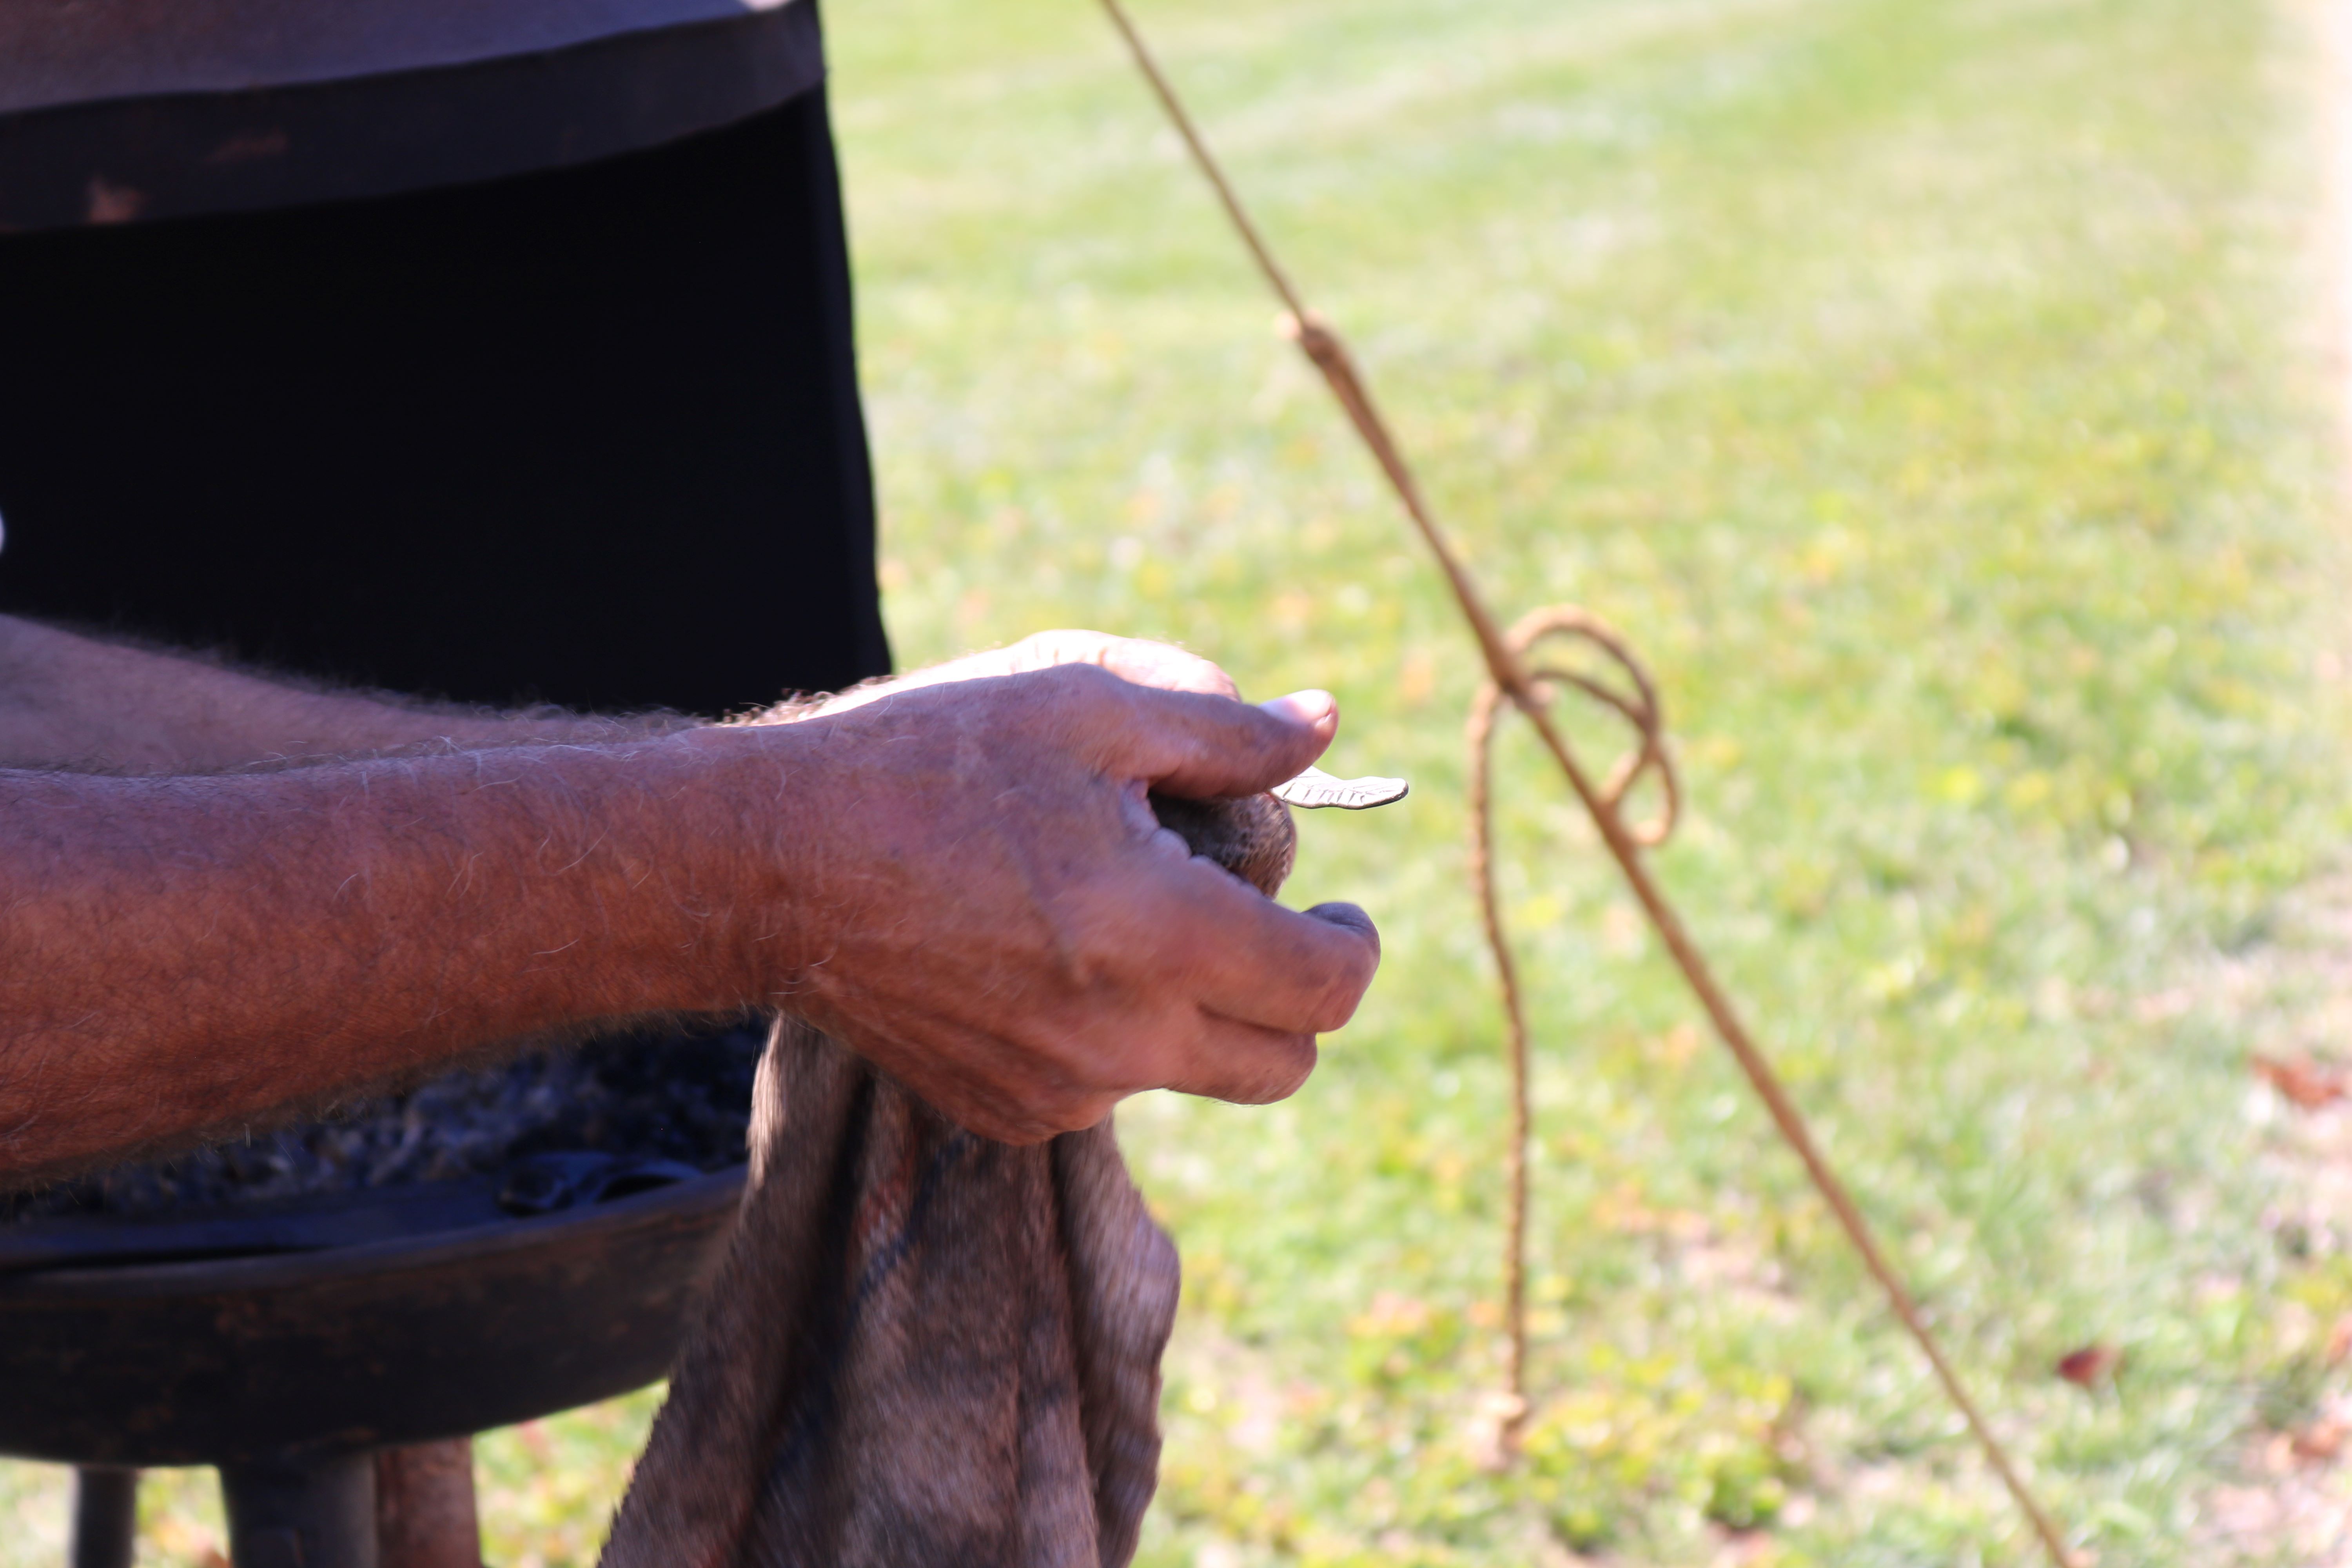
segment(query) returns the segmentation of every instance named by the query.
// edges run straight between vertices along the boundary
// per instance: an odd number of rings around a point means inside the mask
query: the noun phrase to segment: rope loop
[[[1600,802],[1634,842],[1646,848],[1664,844],[1678,822],[1682,800],[1679,779],[1667,745],[1662,705],[1654,680],[1625,638],[1601,618],[1576,605],[1542,606],[1519,619],[1506,635],[1506,641],[1528,671],[1538,700],[1548,706],[1556,690],[1570,688],[1613,713],[1633,730],[1633,744],[1616,758],[1599,787]],[[1540,663],[1534,656],[1546,642],[1564,643],[1598,655],[1606,670],[1599,677],[1571,666]],[[1645,820],[1626,823],[1622,813],[1628,796],[1645,778],[1654,779],[1659,794],[1659,809]],[[1474,727],[1484,734],[1501,695],[1491,679],[1483,686],[1475,703],[1485,716]]]

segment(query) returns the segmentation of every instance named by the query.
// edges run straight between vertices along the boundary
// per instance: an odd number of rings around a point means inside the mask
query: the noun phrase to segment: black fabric
[[[314,675],[471,700],[717,712],[800,689],[833,689],[887,668],[873,564],[873,500],[854,368],[848,268],[834,153],[822,88],[730,128],[584,166],[361,203],[0,237],[0,609],[203,646]]]

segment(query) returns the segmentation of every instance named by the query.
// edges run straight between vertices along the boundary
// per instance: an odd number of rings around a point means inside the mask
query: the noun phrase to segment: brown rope
[[[1320,372],[1384,472],[1442,571],[1487,665],[1490,692],[1481,694],[1486,732],[1504,698],[1528,720],[1595,825],[1616,864],[1714,1026],[1976,1438],[2015,1503],[2058,1568],[2074,1568],[2076,1559],[1968,1393],[1866,1222],[1646,865],[1643,852],[1671,828],[1677,798],[1653,686],[1624,643],[1600,623],[1574,609],[1539,611],[1506,635],[1427,507],[1418,485],[1339,335],[1307,307],[1255,226],[1119,0],[1102,0],[1103,6],[1288,314],[1284,328]],[[1489,786],[1482,742],[1475,785],[1481,899],[1505,983],[1516,1079],[1512,1154],[1514,1253],[1508,1271],[1513,1325],[1512,1394],[1524,1400],[1524,1196],[1528,1127],[1525,1018],[1492,888]],[[1571,686],[1632,721],[1641,742],[1598,785],[1585,771],[1550,712],[1549,693],[1558,685]],[[1630,698],[1584,676],[1531,668],[1526,658],[1535,643],[1549,636],[1568,636],[1597,648],[1633,681]],[[1666,802],[1652,823],[1628,824],[1619,808],[1641,777],[1657,777]]]
[[[1480,904],[1486,934],[1496,964],[1504,1002],[1511,1084],[1511,1123],[1506,1146],[1507,1225],[1503,1261],[1506,1336],[1505,1386],[1507,1397],[1498,1437],[1499,1455],[1507,1462],[1515,1457],[1530,1406],[1527,1388],[1526,1260],[1528,1201],[1528,1157],[1532,1122],[1529,1081],[1528,1035],[1515,958],[1506,935],[1493,874],[1494,839],[1490,795],[1491,740],[1502,694],[1491,681],[1481,684],[1468,720],[1470,763],[1468,798],[1473,827],[1471,873]]]
[[[1507,937],[1493,871],[1495,857],[1491,787],[1492,739],[1502,701],[1502,691],[1491,679],[1479,686],[1467,723],[1470,756],[1469,805],[1473,826],[1471,872],[1505,1004],[1511,1084],[1511,1129],[1506,1147],[1507,1218],[1504,1258],[1507,1403],[1499,1436],[1502,1455],[1513,1456],[1530,1405],[1526,1384],[1527,1351],[1525,1289],[1528,1196],[1528,1158],[1532,1120],[1528,1026],[1516,960]],[[1622,717],[1641,739],[1621,757],[1601,793],[1613,812],[1644,778],[1654,778],[1662,798],[1659,815],[1629,829],[1637,842],[1648,847],[1664,842],[1672,831],[1680,810],[1679,783],[1664,743],[1664,720],[1648,674],[1614,631],[1580,608],[1555,606],[1535,611],[1510,628],[1505,641],[1524,663],[1539,643],[1551,637],[1587,645],[1628,679],[1630,693],[1570,668],[1536,667],[1529,672],[1544,701],[1560,686],[1570,687]]]

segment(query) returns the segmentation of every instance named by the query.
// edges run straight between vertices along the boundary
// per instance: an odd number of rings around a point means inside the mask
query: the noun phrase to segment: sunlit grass
[[[1438,501],[1507,613],[1575,599],[1628,630],[1661,679],[1693,806],[1660,868],[1985,1397],[2102,1563],[2196,1563],[2199,1499],[2282,1389],[2315,1399],[2303,1328],[2352,1308],[2352,1272],[2327,1242],[2281,1251],[2246,1105],[2248,1025],[2199,981],[2218,952],[2259,960],[2288,894],[2339,863],[2346,754],[2337,532],[2308,234],[2317,172],[2293,16],[2249,0],[1185,0],[1140,13],[1304,283],[1356,342]],[[1354,898],[1381,920],[1389,956],[1374,995],[1297,1100],[1267,1111],[1151,1097],[1122,1121],[1137,1173],[1185,1252],[1187,1302],[1170,1367],[1168,1456],[1148,1563],[1521,1564],[1603,1549],[1643,1563],[1707,1563],[1738,1527],[1769,1561],[1849,1563],[2024,1562],[2009,1511],[1528,747],[1505,744],[1506,893],[1537,985],[1536,1417],[1519,1469],[1477,1466],[1479,1397],[1496,1380],[1497,1020],[1462,872],[1460,719],[1474,677],[1465,641],[1400,523],[1090,8],[1076,0],[844,0],[828,14],[859,268],[865,374],[881,468],[889,615],[903,661],[1066,623],[1179,639],[1219,658],[1255,694],[1328,686],[1348,715],[1336,768],[1412,775],[1410,802],[1368,817],[1309,818],[1296,899]],[[485,1442],[492,1561],[585,1563],[643,1427],[645,1399]],[[2116,1389],[2088,1394],[2051,1374],[2061,1352],[2096,1340],[2127,1352]]]
[[[1152,6],[1143,16],[1296,271],[1359,345],[1436,496],[1507,612],[1575,599],[1629,630],[1660,674],[1695,807],[1662,868],[1935,1311],[2065,1514],[2113,1561],[2187,1562],[2200,1478],[2223,1468],[2282,1348],[2238,1032],[2211,1006],[2147,1005],[2205,951],[2260,942],[2273,900],[2334,859],[2344,728],[2327,584],[2338,577],[2307,243],[2315,175],[2285,23],[2260,5],[2173,3],[1372,4]],[[1381,985],[1306,1092],[1270,1113],[1157,1099],[1124,1122],[1142,1180],[1185,1248],[1190,1289],[1171,1380],[1169,1462],[1149,1561],[1509,1563],[1604,1548],[1643,1561],[1707,1561],[1729,1527],[1771,1526],[1770,1549],[1821,1562],[2015,1560],[2025,1548],[1997,1491],[1695,1016],[1538,758],[1507,745],[1507,898],[1539,982],[1536,1420],[1517,1473],[1478,1468],[1478,1395],[1496,1380],[1497,1026],[1461,870],[1460,721],[1474,668],[1432,577],[1313,378],[1265,328],[1272,310],[1108,38],[1068,8],[904,5],[835,19],[896,635],[912,658],[1066,621],[1178,638],[1219,657],[1255,692],[1330,686],[1349,714],[1338,766],[1413,775],[1408,805],[1373,818],[1312,820],[1296,895],[1371,906],[1390,943]],[[2051,1374],[2060,1353],[2095,1339],[2127,1347],[2123,1397],[2095,1399]]]

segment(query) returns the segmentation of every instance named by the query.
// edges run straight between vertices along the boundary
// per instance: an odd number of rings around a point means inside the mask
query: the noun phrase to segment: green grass
[[[1140,15],[1302,283],[1353,339],[1437,500],[1507,614],[1572,599],[1628,630],[1660,678],[1692,804],[1659,868],[2004,1430],[2104,1566],[2230,1561],[2200,1530],[2204,1489],[2237,1469],[2247,1436],[2331,1391],[2305,1340],[2352,1301],[2341,1240],[2266,1222],[2284,1195],[2244,1058],[2278,1014],[2264,979],[2305,889],[2339,866],[2351,729],[2333,606],[2345,578],[2310,229],[2318,193],[2306,39],[2281,0],[1185,0]],[[1465,640],[1373,473],[1303,365],[1100,20],[1082,0],[838,0],[829,17],[859,273],[865,374],[882,473],[888,611],[907,662],[1065,623],[1180,640],[1218,658],[1256,695],[1319,684],[1344,703],[1337,769],[1412,775],[1412,799],[1370,817],[1309,817],[1295,899],[1353,898],[1381,920],[1387,966],[1363,1012],[1294,1101],[1259,1111],[1150,1096],[1122,1120],[1136,1172],[1185,1253],[1186,1304],[1170,1365],[1167,1460],[1144,1563],[1440,1564],[1713,1561],[1736,1527],[1764,1561],[1850,1564],[2026,1563],[2032,1549],[1950,1415],[1687,1001],[1525,737],[1504,745],[1505,890],[1534,981],[1539,1121],[1533,1250],[1536,1417],[1524,1466],[1498,1476],[1475,1465],[1478,1398],[1496,1379],[1499,1025],[1463,872],[1460,719],[1475,677]],[[494,1562],[585,1563],[646,1416],[644,1398],[487,1442]],[[2092,1395],[2051,1374],[2061,1352],[2096,1340],[2128,1352],[2116,1388]],[[47,1506],[47,1473],[16,1468],[0,1483]]]

